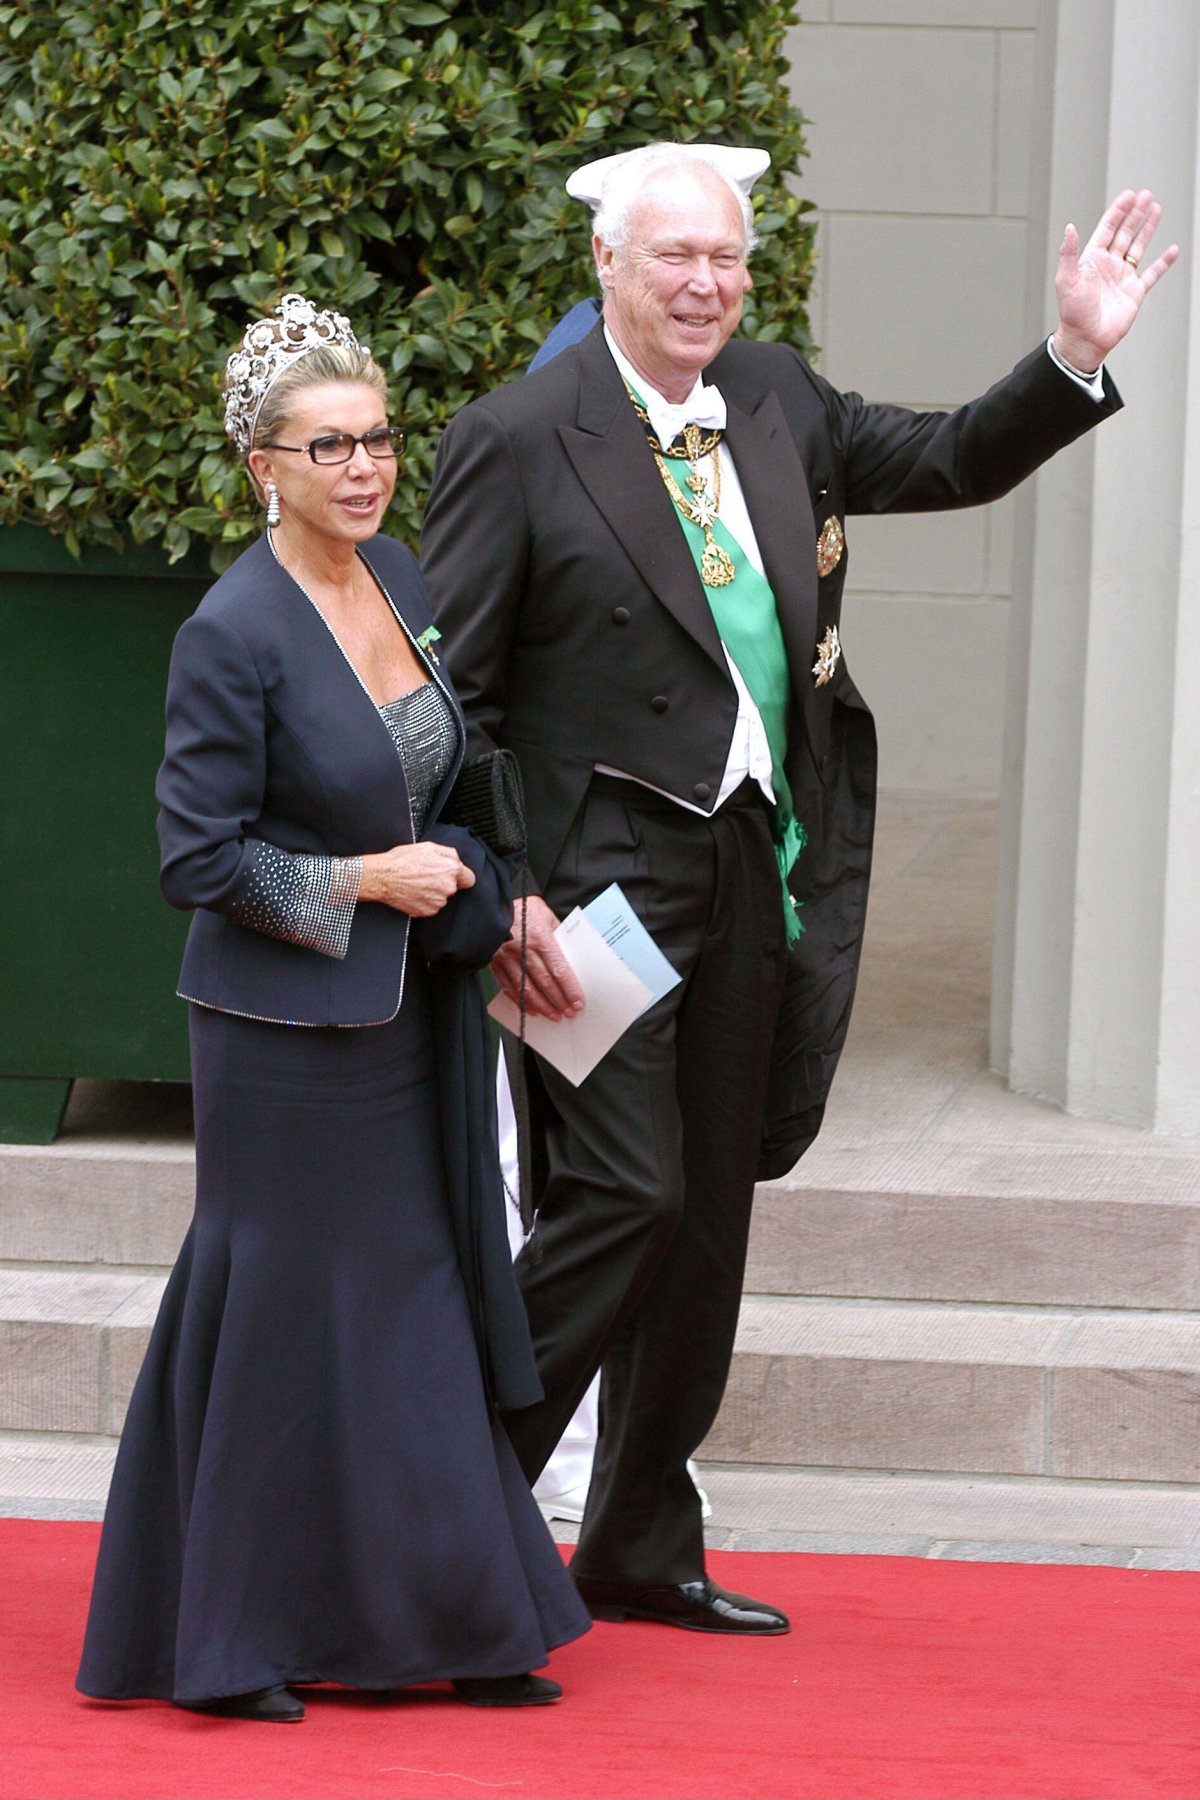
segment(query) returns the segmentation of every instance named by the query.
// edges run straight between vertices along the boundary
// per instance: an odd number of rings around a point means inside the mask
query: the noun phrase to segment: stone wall
[[[876,399],[930,407],[949,407],[979,392],[1031,347],[1026,340],[1026,232],[1037,0],[801,0],[802,23],[789,34],[793,91],[810,124],[802,190],[818,204],[820,265],[812,315],[821,368],[835,383]],[[885,785],[993,794],[999,786],[1014,525],[1012,500],[984,509],[933,517],[854,521],[844,636],[855,677],[879,717]],[[1053,296],[1047,286],[1046,327],[1053,320]]]

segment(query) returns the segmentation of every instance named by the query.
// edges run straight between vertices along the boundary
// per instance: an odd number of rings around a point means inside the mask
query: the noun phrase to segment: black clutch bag
[[[441,815],[445,822],[469,829],[497,854],[525,854],[526,834],[523,795],[519,765],[512,751],[501,748],[478,756],[463,765],[453,785]]]

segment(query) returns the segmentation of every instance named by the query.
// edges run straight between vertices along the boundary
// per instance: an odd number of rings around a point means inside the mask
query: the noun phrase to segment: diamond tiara
[[[344,314],[318,310],[307,297],[291,292],[283,296],[276,309],[276,317],[253,320],[246,330],[240,347],[228,358],[225,380],[225,430],[243,456],[251,449],[257,420],[267,394],[281,374],[306,353],[334,345],[367,352],[369,347],[360,343]]]

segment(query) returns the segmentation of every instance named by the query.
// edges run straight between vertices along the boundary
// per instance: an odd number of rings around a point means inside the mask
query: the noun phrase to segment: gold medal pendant
[[[709,587],[718,588],[728,585],[735,579],[736,570],[728,553],[709,535],[700,561],[700,572],[703,583]]]
[[[713,444],[713,481],[711,487],[694,464],[690,464],[686,482],[694,497],[690,500],[676,483],[660,453],[655,451],[655,461],[671,498],[686,519],[703,530],[706,542],[700,558],[699,571],[703,584],[714,589],[730,585],[736,579],[736,567],[730,554],[715,541],[712,528],[719,515],[721,474]],[[690,449],[701,448],[696,444],[697,428],[690,424],[684,427],[684,436]]]
[[[685,459],[692,465],[704,454],[702,433],[695,424],[689,423],[683,427],[683,433],[685,452]]]

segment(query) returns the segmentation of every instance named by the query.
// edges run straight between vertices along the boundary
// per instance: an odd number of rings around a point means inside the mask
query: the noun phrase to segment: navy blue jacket
[[[242,923],[257,842],[288,851],[344,857],[385,850],[414,840],[404,769],[387,726],[320,614],[274,557],[263,538],[218,580],[177,635],[168,682],[166,750],[157,783],[162,891],[172,906],[195,909],[180,976],[181,995],[212,1007],[279,1022],[313,1025],[361,1025],[386,1021],[398,1011],[412,920],[379,902],[358,905],[344,960],[253,930]],[[508,870],[467,833],[432,824],[424,834],[452,844],[476,872],[476,885],[416,929],[430,962],[447,955],[478,968],[508,933]],[[419,569],[408,548],[381,535],[363,547],[419,660],[462,718],[444,670],[418,642],[432,621]],[[462,761],[460,751],[429,811],[434,821]]]

